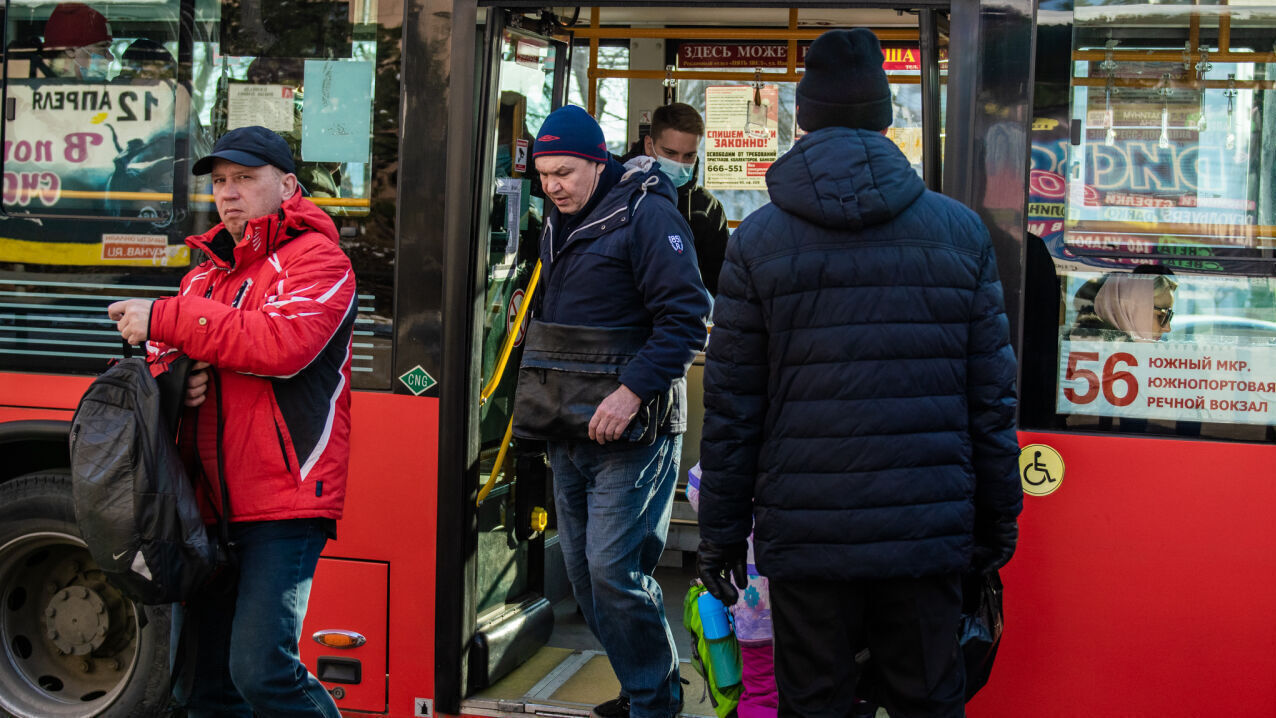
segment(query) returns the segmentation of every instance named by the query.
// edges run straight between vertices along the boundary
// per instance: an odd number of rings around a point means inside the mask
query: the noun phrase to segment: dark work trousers
[[[837,582],[770,580],[774,636],[776,681],[779,694],[779,716],[801,716],[805,718],[841,718],[852,715],[859,672],[853,657],[866,646],[871,651],[872,692],[866,696],[886,708],[892,718],[962,718],[964,714],[964,671],[957,638],[961,606],[960,576],[956,574],[915,579],[889,579]]]

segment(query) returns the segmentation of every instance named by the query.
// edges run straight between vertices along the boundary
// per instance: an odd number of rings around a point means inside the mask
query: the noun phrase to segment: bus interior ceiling
[[[825,29],[869,26],[887,43],[918,45],[918,13],[886,8],[699,8],[635,5],[594,7],[554,6],[552,25],[539,9],[511,11],[505,24],[526,29],[553,27],[555,37],[572,36],[571,73],[563,102],[584,105],[600,116],[599,100],[618,100],[622,93],[604,95],[603,83],[623,83],[624,113],[612,111],[612,123],[602,122],[610,149],[619,155],[639,138],[640,123],[669,99],[684,99],[675,86],[683,78],[718,84],[750,83],[759,78],[768,83],[793,83],[793,64],[785,65],[786,55],[755,66],[677,68],[679,42],[781,46],[808,43]],[[506,676],[492,675],[492,684],[472,691],[464,704],[465,714],[507,714],[514,712],[588,713],[590,706],[615,697],[619,687],[598,641],[589,631],[572,597],[552,528],[545,544],[543,592],[553,606],[554,626],[546,646]],[[656,572],[680,657],[683,676],[694,681],[684,689],[687,715],[713,715],[713,710],[689,666],[691,639],[681,623],[683,597],[694,574],[694,552],[699,540],[695,514],[685,495],[688,470],[698,462],[703,403],[703,354],[690,369],[688,381],[689,425],[685,436],[667,548]],[[599,47],[625,48],[624,65],[601,66]],[[480,626],[512,606],[508,604],[481,611]],[[500,9],[481,7],[478,17],[480,28]],[[747,203],[756,207],[767,201],[764,187]],[[896,76],[891,81],[916,85],[917,76]],[[735,217],[727,210],[733,228],[747,211]],[[945,28],[940,24],[940,45],[945,44]]]

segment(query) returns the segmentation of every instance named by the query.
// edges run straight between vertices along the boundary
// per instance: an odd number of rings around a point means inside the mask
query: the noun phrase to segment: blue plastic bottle
[[[739,684],[741,680],[741,667],[739,654],[726,609],[723,603],[706,591],[697,598],[702,627],[708,648],[708,656],[703,657],[712,663],[714,676],[718,686],[724,688]]]

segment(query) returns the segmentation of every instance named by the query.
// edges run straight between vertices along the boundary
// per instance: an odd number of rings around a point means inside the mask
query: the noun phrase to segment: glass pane
[[[1076,3],[1069,110],[1063,127],[1039,115],[1037,125],[1057,138],[1034,147],[1034,217],[1030,225],[1055,261],[1061,295],[1054,316],[1042,303],[1026,308],[1026,321],[1056,324],[1057,355],[1041,365],[1055,368],[1054,408],[1056,425],[1092,429],[1271,441],[1276,420],[1276,284],[1273,279],[1274,208],[1272,140],[1276,138],[1276,59],[1271,42],[1276,24],[1276,7],[1239,4],[1217,6]]]
[[[481,477],[485,482],[491,474],[512,413],[515,385],[526,321],[518,328],[507,363],[500,365],[502,352],[524,298],[535,262],[544,206],[534,181],[535,173],[529,156],[534,134],[553,108],[554,78],[560,46],[538,37],[507,30],[502,33],[493,126],[490,130],[488,193],[484,223],[479,232],[486,274],[484,310],[482,316],[482,377],[493,393],[480,407]],[[527,591],[527,543],[514,539],[514,522],[521,519],[514,506],[515,460],[510,455],[497,482],[479,512],[478,596],[479,614]]]
[[[174,165],[179,140],[184,146],[200,136],[184,121],[189,95],[177,84],[178,0],[141,7],[99,3],[95,8],[74,4],[11,7],[6,21],[8,114],[5,127],[3,208],[12,215],[99,216],[133,220],[134,238],[103,243],[104,257],[133,253],[178,260],[185,258],[184,247],[169,247],[162,232],[153,231],[173,216]]]
[[[603,131],[609,152],[617,156],[622,156],[630,149],[627,136],[629,100],[629,81],[617,78],[604,78],[597,81],[596,116]],[[568,84],[568,103],[587,108],[589,42],[580,42],[574,46],[571,65],[571,78]],[[599,49],[597,68],[615,70],[630,69],[630,48],[626,45],[614,45],[602,44]],[[534,125],[530,127],[534,131],[539,127]]]
[[[5,83],[14,108],[5,126],[3,217],[0,221],[0,282],[23,297],[0,330],[0,357],[7,367],[98,372],[104,358],[119,354],[103,309],[115,298],[169,294],[195,258],[182,240],[218,224],[208,179],[190,177],[190,160],[206,155],[219,135],[237,126],[262,123],[280,132],[294,149],[301,181],[337,224],[343,247],[352,259],[361,289],[353,365],[355,388],[389,388],[393,277],[401,4],[387,0],[249,3],[196,0],[193,18],[182,19],[180,0],[149,2],[98,2],[91,9],[73,4],[11,4],[6,19]]]
[[[678,55],[680,62],[689,57],[693,69],[741,70],[755,68],[760,70],[764,90],[771,91],[778,100],[774,119],[777,138],[776,157],[783,155],[802,134],[795,125],[796,83],[768,81],[767,74],[783,73],[788,69],[784,43],[683,43]],[[922,99],[920,83],[920,47],[916,44],[886,43],[882,45],[885,58],[884,66],[891,83],[894,122],[887,135],[905,152],[918,175],[922,175]],[[711,181],[707,185],[722,203],[729,220],[738,221],[770,201],[763,182],[753,189],[716,189]],[[678,84],[678,100],[694,106],[704,116],[708,96],[722,91],[709,89],[716,87],[751,87],[753,82],[729,80],[680,80]],[[941,135],[946,97],[947,49],[942,46],[940,56],[941,86]],[[701,165],[705,164],[710,142],[706,142],[700,152]],[[799,71],[802,66],[801,60],[809,43],[799,43]],[[754,174],[765,172],[764,165],[753,169]],[[695,59],[701,57],[717,57],[712,61]]]

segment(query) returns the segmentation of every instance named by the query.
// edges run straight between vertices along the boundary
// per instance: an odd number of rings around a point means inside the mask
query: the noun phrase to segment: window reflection
[[[1057,79],[1046,64],[1035,107],[1029,226],[1056,268],[1057,289],[1025,286],[1025,350],[1039,353],[1025,358],[1024,426],[1193,435],[1259,441],[1276,440],[1276,255],[1274,155],[1263,143],[1276,137],[1276,109],[1270,102],[1276,59],[1271,43],[1276,13],[1269,5],[1198,6],[1187,3],[1121,4],[1077,2],[1073,19],[1070,66]],[[1028,339],[1043,336],[1042,327],[1054,327],[1054,345]],[[1047,381],[1030,369],[1043,364],[1054,369]],[[1040,37],[1058,37],[1047,28]]]
[[[218,223],[207,181],[190,177],[189,162],[208,153],[219,134],[242,124],[267,124],[285,136],[297,157],[300,178],[316,203],[333,216],[359,279],[360,309],[354,336],[354,387],[390,389],[402,4],[391,0],[165,1],[131,3],[104,1],[96,3],[11,3],[5,15],[5,90],[13,108],[5,124],[3,195],[5,216],[0,218],[0,368],[99,372],[104,359],[119,355],[119,341],[98,320],[109,300],[131,296],[158,296],[169,293],[195,258],[183,240]]]

